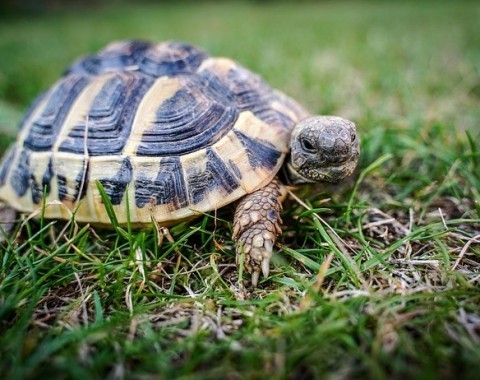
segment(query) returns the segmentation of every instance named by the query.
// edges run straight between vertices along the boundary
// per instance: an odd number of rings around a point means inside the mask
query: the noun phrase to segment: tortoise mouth
[[[297,172],[301,176],[305,183],[324,182],[328,182],[335,183],[352,174],[357,164],[356,160],[353,159],[347,162],[331,164],[325,167],[305,167],[297,169],[293,164],[291,168]]]
[[[338,164],[333,164],[325,168],[315,169],[314,168],[314,172],[323,177],[321,180],[335,183],[352,174],[357,164],[356,160],[351,160]]]

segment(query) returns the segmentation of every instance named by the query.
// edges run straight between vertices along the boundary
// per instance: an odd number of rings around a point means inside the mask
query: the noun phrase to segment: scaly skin
[[[234,230],[233,237],[236,242],[237,264],[243,252],[245,256],[244,266],[248,273],[252,273],[252,283],[254,287],[257,286],[261,271],[266,278],[269,274],[270,260],[275,242],[278,235],[281,234],[281,227],[282,221],[279,214],[283,210],[282,203],[286,196],[286,190],[284,186],[278,179],[275,179],[264,187],[252,193],[247,195],[238,203],[234,217]]]
[[[0,243],[5,241],[5,237],[10,236],[14,230],[16,219],[18,216],[18,212],[4,204],[3,202],[0,202],[0,227],[3,231],[0,231]]]

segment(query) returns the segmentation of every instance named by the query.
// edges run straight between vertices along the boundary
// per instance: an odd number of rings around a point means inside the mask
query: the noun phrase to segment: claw
[[[270,240],[265,240],[264,245],[268,258],[269,257],[271,256],[273,249],[273,242]]]
[[[239,234],[240,230],[240,226],[239,223],[235,223],[234,227],[233,236],[235,238],[237,238]]]
[[[262,272],[264,277],[267,278],[269,274],[270,266],[270,259],[271,258],[267,257],[263,259],[261,265]]]
[[[277,236],[281,235],[282,234],[282,230],[280,226],[279,225],[275,225],[275,229]]]
[[[252,273],[252,281],[251,279],[253,287],[257,287],[259,279],[260,273],[260,271],[256,270]]]

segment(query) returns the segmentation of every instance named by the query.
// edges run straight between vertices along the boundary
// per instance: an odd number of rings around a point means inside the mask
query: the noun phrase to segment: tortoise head
[[[295,184],[319,182],[337,182],[352,173],[357,165],[359,153],[359,141],[354,123],[343,118],[332,116],[314,116],[303,120],[294,128],[291,138],[291,149],[290,158],[286,165],[286,173],[287,181],[291,184]]]

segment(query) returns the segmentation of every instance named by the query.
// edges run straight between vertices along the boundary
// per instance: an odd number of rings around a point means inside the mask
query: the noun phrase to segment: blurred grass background
[[[376,120],[401,122],[442,120],[455,123],[460,128],[471,126],[478,114],[480,55],[479,10],[475,2],[455,1],[433,1],[420,5],[413,1],[334,2],[330,1],[308,2],[189,2],[179,1],[136,5],[123,2],[89,8],[68,9],[2,18],[0,25],[0,93],[3,128],[14,129],[10,115],[21,112],[39,92],[48,88],[70,62],[77,57],[98,50],[110,41],[127,38],[141,38],[157,41],[172,39],[198,44],[212,54],[230,56],[265,77],[267,81],[303,102],[314,113],[339,113],[359,120],[373,116]]]
[[[0,18],[0,151],[13,140],[21,116],[35,96],[48,88],[74,58],[98,50],[112,40],[140,38],[156,41],[171,39],[197,44],[213,55],[232,57],[305,105],[312,113],[341,115],[356,121],[362,140],[361,177],[352,193],[353,178],[344,190],[302,189],[298,194],[321,215],[357,253],[347,259],[314,217],[292,200],[285,208],[285,231],[271,278],[244,299],[237,282],[228,224],[216,226],[210,218],[171,230],[177,243],[166,243],[157,249],[153,237],[140,231],[129,238],[87,230],[71,230],[65,237],[76,246],[64,245],[57,229],[45,230],[34,225],[18,243],[6,245],[1,251],[0,294],[0,370],[14,378],[45,376],[59,378],[186,377],[259,378],[268,372],[274,378],[365,378],[477,378],[480,367],[479,254],[480,185],[479,156],[480,120],[480,3],[473,1],[269,1],[195,1],[73,3],[69,6],[58,2],[4,3]],[[315,284],[319,268],[330,251],[336,253],[319,294]],[[148,257],[147,286],[137,265],[134,247]],[[301,309],[307,293],[311,299],[312,309]],[[103,265],[90,258],[90,253],[102,258]],[[172,255],[180,249],[182,265]],[[229,210],[219,216],[231,220]],[[325,206],[323,198],[333,198]]]

